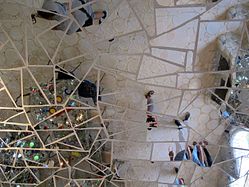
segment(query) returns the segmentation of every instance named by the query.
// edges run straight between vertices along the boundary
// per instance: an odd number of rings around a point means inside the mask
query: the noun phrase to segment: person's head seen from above
[[[95,11],[93,15],[93,17],[97,22],[98,20],[99,25],[100,24],[102,23],[105,18],[106,20],[107,14],[108,13],[104,10],[105,11]]]

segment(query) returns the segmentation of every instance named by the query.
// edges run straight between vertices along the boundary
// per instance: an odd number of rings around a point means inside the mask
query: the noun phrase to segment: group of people
[[[183,150],[177,153],[175,157],[174,156],[174,152],[172,151],[169,152],[169,156],[171,161],[178,161],[187,160],[191,160],[195,163],[201,167],[211,167],[212,163],[213,163],[212,158],[207,148],[208,142],[205,140],[203,140],[198,143],[194,141],[192,145],[188,145],[186,149],[187,150]]]
[[[169,154],[170,161],[174,161],[191,160],[199,166],[202,167],[211,167],[212,163],[213,163],[212,158],[207,148],[208,142],[204,140],[198,143],[194,141],[192,145],[188,145],[185,150],[183,150],[179,152],[175,155],[174,151],[173,150],[169,150],[168,156]],[[152,89],[145,94],[145,98],[147,99],[147,107],[146,116],[147,114],[146,122],[148,126],[147,130],[151,130],[154,126],[154,128],[158,127],[158,123],[156,115],[152,112],[154,112],[154,103],[152,97],[152,95],[155,93]],[[181,130],[187,124],[190,117],[191,116],[189,112],[186,112],[183,118],[184,119],[175,119],[174,122],[178,129]],[[186,184],[185,183],[183,178],[176,178],[175,184],[182,185]],[[178,168],[175,168],[176,173],[178,173]]]
[[[42,7],[45,11],[37,11],[37,13],[31,15],[32,20],[34,25],[36,22],[36,17],[45,18],[43,19],[51,20],[55,20],[62,23],[60,23],[51,30],[59,30],[66,31],[67,29],[67,34],[73,34],[73,33],[82,31],[81,27],[87,27],[92,25],[96,23],[100,25],[107,16],[107,11],[105,10],[101,10],[93,11],[93,9],[91,3],[89,3],[83,0],[71,0],[71,7],[69,7],[69,3],[61,3],[56,1],[50,0],[45,0]],[[66,19],[66,16],[70,16],[70,13],[71,13],[74,19],[72,23],[71,23],[71,19]],[[81,6],[85,4],[87,4],[81,8],[76,8]],[[74,11],[70,12],[70,9],[75,9]],[[70,23],[71,25],[69,26]]]
[[[198,142],[198,144],[194,141],[192,145],[188,145],[186,149],[179,152],[178,152],[175,157],[173,150],[169,151],[169,153],[170,161],[174,161],[191,160],[199,166],[202,167],[211,167],[213,163],[212,157],[211,156],[207,148],[208,142],[205,140]],[[184,185],[185,183],[183,178],[176,178],[175,183],[175,184],[180,185]],[[175,167],[174,169],[175,169],[176,174],[178,173],[179,169]]]

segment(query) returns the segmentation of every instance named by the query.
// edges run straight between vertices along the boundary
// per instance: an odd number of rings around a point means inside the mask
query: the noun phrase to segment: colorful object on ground
[[[36,161],[40,159],[39,155],[35,155],[34,158],[35,162]]]
[[[57,102],[60,103],[64,100],[63,99],[61,96],[57,96],[56,99]]]
[[[29,145],[30,149],[31,148],[35,146],[35,143],[34,142],[30,142]]]
[[[53,107],[52,106],[49,110],[50,115],[51,114],[54,114],[56,111],[57,110]]]

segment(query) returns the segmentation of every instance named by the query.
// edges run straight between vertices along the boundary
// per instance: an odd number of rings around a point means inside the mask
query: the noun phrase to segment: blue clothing
[[[176,179],[175,184],[180,185],[180,180],[178,179]]]
[[[225,119],[229,117],[230,115],[227,111],[223,111],[225,112],[222,112],[222,115]]]
[[[178,177],[175,181],[175,184],[178,185],[184,185],[184,181],[181,181]]]
[[[205,167],[205,164],[200,161],[198,157],[197,146],[198,145],[195,145],[192,152],[192,158],[193,162],[194,162],[198,165],[202,167]]]

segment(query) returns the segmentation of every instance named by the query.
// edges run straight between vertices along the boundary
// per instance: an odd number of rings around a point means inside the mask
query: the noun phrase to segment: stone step
[[[152,149],[152,143],[146,142],[141,142],[143,143],[137,142],[114,142],[113,145],[113,158],[116,159],[121,159],[126,160],[133,159],[150,160],[151,153]]]
[[[179,131],[177,127],[170,127],[162,126],[162,125],[156,128],[152,128],[152,130],[148,131],[147,134],[147,142],[152,142],[157,141],[155,142],[166,141],[171,141],[175,142],[182,141],[187,141],[188,133],[187,127],[180,130]]]
[[[149,181],[154,182],[152,181],[157,181],[163,183],[174,183],[174,182],[176,175],[175,170],[174,172],[174,167],[178,167],[180,166],[180,162],[158,162],[152,163],[148,161],[126,161],[119,165],[118,169],[118,173],[120,177],[128,180]]]

